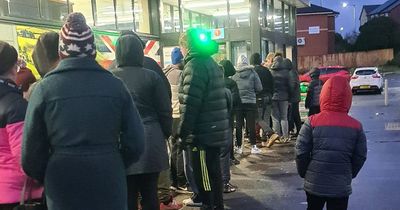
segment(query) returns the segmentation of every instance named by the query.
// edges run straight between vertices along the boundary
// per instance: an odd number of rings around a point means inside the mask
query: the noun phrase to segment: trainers
[[[267,142],[263,142],[265,141],[261,142],[261,146],[263,147],[267,147]]]
[[[236,147],[235,152],[237,154],[242,154],[243,152],[242,147]]]
[[[279,135],[275,134],[272,134],[268,141],[267,147],[270,148],[275,142],[275,141],[279,139]]]
[[[182,204],[178,204],[174,198],[169,204],[167,204],[161,203],[160,206],[160,210],[178,210],[182,208],[183,206]]]
[[[189,191],[187,186],[185,185],[183,186],[177,187],[177,189],[175,190],[177,193],[184,194],[189,194],[193,193]]]
[[[202,207],[202,202],[196,201],[195,201],[191,198],[190,198],[183,200],[182,203],[187,206],[190,207]]]
[[[260,149],[255,145],[254,145],[251,150],[251,154],[258,154],[262,153],[261,149]]]
[[[225,193],[229,193],[236,192],[236,188],[238,187],[231,185],[233,184],[227,183],[229,184],[224,184],[223,192]]]

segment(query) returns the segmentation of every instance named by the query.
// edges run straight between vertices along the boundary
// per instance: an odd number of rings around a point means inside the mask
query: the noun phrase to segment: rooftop
[[[304,15],[321,14],[332,14],[337,15],[340,13],[331,9],[323,7],[313,4],[311,4],[311,7],[309,7],[301,8],[297,9],[297,15]]]
[[[395,9],[395,7],[400,5],[400,0],[389,0],[387,1],[383,4],[378,7],[371,12],[370,15],[372,15],[386,13],[390,12],[394,7]]]

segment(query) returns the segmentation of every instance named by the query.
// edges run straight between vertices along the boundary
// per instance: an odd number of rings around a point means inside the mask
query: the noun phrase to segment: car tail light
[[[353,79],[357,79],[359,77],[357,76],[353,76],[351,77],[352,81]]]
[[[381,78],[381,76],[376,74],[372,75],[373,78]]]

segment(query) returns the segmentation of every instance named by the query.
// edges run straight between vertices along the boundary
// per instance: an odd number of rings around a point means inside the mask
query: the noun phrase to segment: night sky
[[[336,31],[340,33],[340,28],[343,27],[344,31],[343,29],[342,35],[345,35],[354,31],[353,7],[351,6],[350,6],[346,8],[342,8],[342,2],[346,2],[350,5],[356,5],[356,14],[357,32],[360,24],[359,19],[361,10],[363,5],[383,4],[387,0],[322,0],[322,6],[328,8],[332,9],[340,13],[340,14],[336,19]],[[311,4],[312,3],[320,6],[321,0],[311,0]]]

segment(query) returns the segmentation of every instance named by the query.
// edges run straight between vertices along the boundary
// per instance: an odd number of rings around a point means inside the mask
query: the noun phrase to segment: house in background
[[[360,22],[360,26],[364,25],[364,24],[370,20],[371,20],[371,14],[374,10],[380,6],[382,5],[364,5],[362,8],[361,13],[359,18]]]
[[[384,16],[389,17],[398,24],[400,24],[400,0],[389,0],[384,3],[385,4],[380,5],[373,10],[367,15],[367,19],[368,21],[374,18]]]
[[[298,57],[307,56],[318,56],[323,55],[330,54],[335,52],[335,19],[339,14],[339,13],[330,9],[315,5],[311,3],[311,7],[297,9],[297,27],[296,31],[298,51]]]

